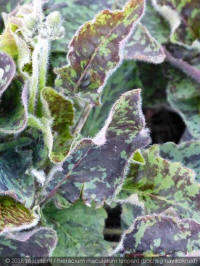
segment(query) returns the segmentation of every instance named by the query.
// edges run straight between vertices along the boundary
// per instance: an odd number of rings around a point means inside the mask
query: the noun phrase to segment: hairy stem
[[[94,106],[90,103],[86,103],[85,107],[82,114],[81,115],[79,120],[75,126],[72,133],[75,134],[79,133],[79,131],[80,133],[82,129],[89,116],[90,113],[93,107]]]
[[[37,115],[40,117],[42,114],[42,105],[40,97],[42,89],[46,86],[47,73],[48,67],[48,60],[50,47],[50,43],[48,39],[42,39],[40,40],[41,50],[41,56],[39,70],[39,95],[37,107]]]
[[[33,52],[32,59],[32,74],[30,87],[30,91],[29,108],[29,112],[32,114],[34,114],[35,111],[36,99],[38,91],[38,84],[39,66],[38,57],[40,53],[40,46],[36,45],[36,46]]]
[[[178,59],[174,57],[164,48],[166,56],[166,61],[173,65],[175,67],[179,69],[189,76],[197,82],[200,83],[200,70],[186,62],[181,59]]]
[[[41,113],[42,103],[41,104],[40,96],[41,90],[45,87],[46,83],[47,70],[48,66],[49,45],[49,40],[47,39],[43,39],[39,38],[37,43],[33,52],[32,60],[32,64],[33,72],[31,79],[30,91],[29,110],[30,114],[34,114],[36,110],[35,109],[37,100],[38,100],[37,107],[37,113],[40,117]]]

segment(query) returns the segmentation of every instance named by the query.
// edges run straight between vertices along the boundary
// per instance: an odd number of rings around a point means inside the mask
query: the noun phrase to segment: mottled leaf
[[[199,43],[200,33],[199,29],[200,27],[200,2],[197,0],[152,0],[152,2],[158,12],[169,22],[171,29],[171,35],[170,37],[172,42],[180,44],[185,46],[192,47],[198,47],[200,50],[200,41]]]
[[[151,3],[151,1],[146,1],[145,15],[143,17],[141,21],[142,25],[143,25],[147,28],[151,35],[158,43],[163,44],[167,43],[169,38],[170,33],[170,29],[167,22],[163,19],[153,7]]]
[[[194,80],[187,77],[178,71],[174,70],[170,72],[170,80],[168,84],[167,90],[168,100],[170,104],[180,115],[184,121],[190,134],[195,138],[199,138],[200,136],[200,131],[199,127],[200,119],[199,111],[200,101],[200,88],[199,84],[194,81]]]
[[[22,232],[10,234],[5,234],[0,237],[0,256],[3,257],[23,257],[23,258],[27,257],[27,262],[28,264],[32,262],[28,262],[28,258],[30,257],[34,258],[35,257],[47,257],[51,256],[57,242],[57,236],[55,231],[49,228],[42,228],[43,227],[27,232]]]
[[[32,152],[32,166],[37,169],[44,169],[44,166],[46,162],[48,159],[48,151],[47,147],[44,142],[44,138],[42,132],[39,130],[32,128],[28,128],[23,132],[23,136],[24,136],[29,139],[29,143],[26,147],[26,150],[31,150]]]
[[[28,119],[28,126],[30,126],[35,131],[39,132],[39,134],[43,135],[43,140],[45,145],[48,150],[48,157],[51,158],[51,152],[53,148],[53,136],[51,126],[53,121],[45,117],[39,118],[33,115],[29,114]]]
[[[27,89],[26,85],[22,89],[23,84],[18,80],[14,80],[8,90],[4,93],[1,99],[0,118],[0,133],[7,134],[13,134],[18,133],[24,130],[26,126],[27,122]]]
[[[133,61],[124,61],[122,65],[116,70],[108,80],[106,85],[103,91],[101,96],[101,100],[102,104],[93,108],[85,125],[82,131],[83,136],[87,136],[94,137],[104,125],[107,118],[114,102],[119,98],[121,94],[127,91],[131,90],[135,88],[141,88],[142,86],[141,81],[140,83],[138,69],[136,65]]]
[[[66,88],[66,93],[70,92],[74,93],[82,91],[89,94],[90,97],[98,92],[105,84],[106,79],[109,75],[119,64],[121,59],[120,52],[123,43],[127,38],[130,33],[143,14],[144,6],[143,0],[130,0],[122,11],[116,11],[112,12],[108,10],[103,11],[97,15],[93,22],[88,22],[82,26],[73,39],[70,45],[68,56],[69,65],[56,70],[58,78],[56,83],[58,87]]]
[[[159,213],[171,207],[179,214],[181,218],[193,218],[200,222],[199,208],[200,196],[200,185],[194,181],[195,176],[195,172],[190,169],[183,166],[177,162],[171,162],[159,156],[159,147],[156,145],[143,152],[143,154],[146,164],[144,165],[138,165],[132,164],[128,176],[127,181],[124,186],[124,190],[139,194],[139,199],[144,202],[146,214]]]
[[[125,49],[124,54],[125,59],[131,60],[135,60],[144,61],[146,62],[158,64],[162,63],[165,59],[165,54],[163,49],[161,45],[152,37],[148,31],[142,24],[138,24],[138,25],[135,31],[130,37],[127,42],[124,49]]]
[[[112,9],[114,0],[100,0],[102,1],[96,0],[68,0],[66,3],[62,0],[49,0],[45,5],[45,12],[48,14],[53,11],[57,10],[61,13],[63,20],[63,25],[65,29],[65,33],[64,37],[60,40],[54,41],[52,48],[54,52],[61,51],[65,53],[71,40],[79,27],[89,20],[93,19],[95,15],[103,9],[108,8]],[[123,0],[124,4],[127,0]]]
[[[45,196],[45,200],[49,199],[58,191],[70,202],[74,202],[79,199],[82,188],[83,188],[82,195],[83,200],[89,205],[93,200],[99,207],[106,201],[111,201],[122,185],[128,164],[128,160],[136,149],[146,146],[149,142],[149,138],[148,133],[145,129],[145,124],[141,109],[140,90],[133,90],[122,95],[118,101],[114,104],[107,122],[103,129],[99,133],[97,137],[93,140],[89,139],[84,139],[71,151],[70,155],[64,163],[61,170],[51,176],[46,186],[46,192],[49,193]]]
[[[121,205],[121,220],[122,228],[126,230],[127,229],[133,224],[133,222],[137,217],[145,215],[145,213],[144,208],[135,204],[127,202],[123,202]]]
[[[15,74],[15,64],[11,57],[6,54],[7,53],[0,52],[0,97],[10,84]]]
[[[25,207],[25,206],[9,196],[2,196],[5,194],[0,192],[0,214],[1,212],[0,221],[0,235],[4,232],[14,231],[18,231],[26,228],[26,229],[31,227],[37,224],[38,219],[37,215],[35,215],[33,211],[31,211]]]
[[[26,207],[30,208],[33,202],[35,190],[34,181],[31,176],[26,173],[27,169],[32,168],[32,150],[25,147],[29,144],[29,142],[21,143],[18,140],[14,143],[10,142],[1,144],[0,161],[0,194],[9,194],[25,205]]]
[[[160,155],[164,158],[171,161],[176,162],[181,162],[184,166],[189,168],[195,171],[196,175],[196,178],[195,176],[197,182],[200,183],[200,152],[199,154],[200,148],[200,142],[198,141],[189,141],[191,142],[183,143],[177,145],[174,143],[170,142],[160,145]]]
[[[76,257],[78,253],[79,257],[86,256],[103,256],[107,255],[111,249],[110,243],[104,240],[103,232],[105,220],[107,216],[106,211],[102,208],[100,209],[90,208],[86,206],[80,201],[79,201],[69,208],[63,210],[59,210],[54,207],[53,204],[48,204],[43,210],[44,216],[49,224],[53,225],[58,234],[58,243],[56,248],[52,256],[59,257],[65,257],[72,256]]]
[[[173,217],[161,215],[156,215],[148,216],[149,215],[138,218],[134,223],[127,231],[123,237],[118,250],[121,250],[125,255],[131,254],[135,254],[149,256],[175,256],[177,257],[186,255],[186,254],[200,249],[200,224],[194,220],[190,219],[180,219]]]
[[[42,92],[42,96],[47,105],[46,108],[45,113],[49,113],[48,115],[53,121],[52,128],[54,141],[53,139],[53,148],[50,154],[51,160],[56,162],[60,162],[64,160],[68,153],[71,145],[72,137],[70,130],[70,128],[73,124],[74,116],[74,112],[73,105],[71,101],[55,91],[54,89],[50,88],[44,88]]]

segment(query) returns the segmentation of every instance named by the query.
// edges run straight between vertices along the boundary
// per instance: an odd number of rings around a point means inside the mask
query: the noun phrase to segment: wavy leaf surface
[[[81,91],[89,94],[90,96],[97,93],[100,89],[104,87],[106,79],[112,71],[114,71],[119,64],[122,58],[120,54],[122,45],[142,16],[144,9],[144,0],[130,0],[122,11],[113,11],[105,10],[98,14],[94,20],[94,21],[85,23],[77,33],[70,44],[68,56],[69,65],[55,70],[58,75],[57,86],[65,89],[66,93],[76,93]]]
[[[114,105],[112,109],[106,125],[100,132],[98,136],[95,140],[88,139],[84,139],[76,146],[62,166],[62,170],[58,171],[50,177],[49,181],[46,185],[46,193],[45,200],[50,199],[57,191],[70,202],[74,202],[79,198],[81,193],[83,199],[87,204],[91,204],[93,200],[98,206],[103,205],[104,201],[111,201],[122,185],[128,164],[128,160],[131,156],[133,152],[139,148],[146,146],[149,142],[149,138],[148,133],[145,128],[144,118],[142,114],[141,107],[140,90],[135,90],[124,93]]]

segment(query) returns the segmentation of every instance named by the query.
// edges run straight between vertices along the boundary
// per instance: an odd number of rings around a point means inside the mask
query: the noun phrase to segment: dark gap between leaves
[[[168,110],[164,108],[157,110],[153,108],[147,108],[143,110],[145,111],[144,112],[147,124],[147,127],[150,129],[152,141],[152,144],[159,144],[171,141],[177,144],[180,140],[185,130],[185,125],[181,117],[176,113],[172,111]]]
[[[106,241],[115,242],[119,242],[121,237],[121,234],[116,234],[115,231],[120,231],[121,229],[121,207],[122,206],[118,205],[114,208],[112,208],[108,206],[105,208],[107,212],[108,217],[107,218],[105,222],[104,238]],[[113,232],[110,231],[114,230],[113,231]]]

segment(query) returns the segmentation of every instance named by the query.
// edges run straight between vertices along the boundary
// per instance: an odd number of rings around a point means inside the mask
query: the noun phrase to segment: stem
[[[85,107],[82,114],[81,115],[78,122],[77,123],[74,128],[72,133],[75,135],[75,134],[79,133],[82,129],[89,116],[90,113],[93,107],[94,106],[90,103],[86,103]]]
[[[38,57],[40,53],[40,46],[37,44],[33,52],[32,59],[32,73],[30,89],[30,93],[29,108],[29,112],[32,114],[34,114],[35,110],[36,98],[38,90],[38,84],[39,66]]]
[[[40,58],[39,67],[39,89],[38,94],[39,92],[39,97],[37,107],[37,115],[40,117],[42,114],[42,106],[41,97],[40,99],[42,89],[46,86],[47,73],[48,67],[48,60],[50,47],[50,43],[48,39],[40,39],[39,42],[41,47],[40,52],[41,60]]]
[[[37,112],[40,116],[41,113],[42,105],[40,97],[41,90],[45,87],[46,83],[47,70],[48,66],[49,45],[49,40],[45,39],[39,38],[37,43],[33,52],[32,61],[33,73],[31,79],[30,93],[29,108],[29,112],[32,114],[36,113],[35,112],[35,108],[37,100],[37,96],[39,93],[39,97],[37,107]]]
[[[186,74],[196,81],[198,83],[200,83],[200,70],[186,62],[181,59],[178,59],[174,57],[164,48],[166,56],[166,61],[173,65],[175,67],[179,69]]]
[[[39,91],[40,91],[44,88],[46,84],[46,80],[48,65],[48,61],[50,46],[49,40],[47,39],[38,40],[41,42],[41,56],[40,64],[39,79]]]

